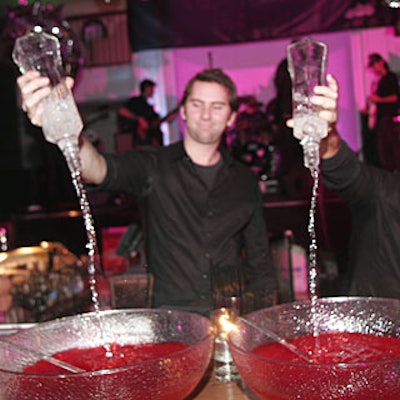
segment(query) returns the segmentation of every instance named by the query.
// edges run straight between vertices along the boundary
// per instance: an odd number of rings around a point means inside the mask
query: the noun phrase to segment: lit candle
[[[238,372],[234,363],[228,347],[227,340],[228,335],[231,330],[236,328],[235,319],[238,316],[236,312],[229,308],[225,307],[221,307],[211,313],[211,318],[216,326],[217,330],[214,346],[214,354],[213,358],[215,363],[215,375],[217,380],[226,382],[236,380],[240,378]]]

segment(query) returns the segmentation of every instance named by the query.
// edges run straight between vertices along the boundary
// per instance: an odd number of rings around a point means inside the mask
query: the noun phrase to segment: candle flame
[[[229,314],[227,313],[221,315],[218,322],[219,326],[219,330],[221,335],[226,338],[231,331],[233,330],[237,330],[237,326],[231,318]]]

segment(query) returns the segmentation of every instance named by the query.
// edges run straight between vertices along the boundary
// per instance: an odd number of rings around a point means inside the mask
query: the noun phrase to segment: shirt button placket
[[[211,253],[212,255],[211,247],[212,243],[211,238],[212,236],[210,220],[214,215],[214,213],[209,204],[208,204],[205,221],[204,228],[204,233],[205,237],[204,244],[204,256],[206,261],[206,265],[203,267],[206,267],[202,276],[205,282],[209,280],[209,273],[208,269],[211,261]]]

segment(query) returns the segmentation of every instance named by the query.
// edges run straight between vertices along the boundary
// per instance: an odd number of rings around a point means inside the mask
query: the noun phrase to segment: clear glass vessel
[[[197,314],[177,310],[157,309],[126,309],[101,311],[101,327],[96,313],[89,313],[52,320],[21,331],[6,339],[17,347],[8,346],[0,342],[0,399],[5,400],[30,400],[35,399],[58,400],[62,399],[87,400],[103,399],[112,400],[128,399],[135,400],[182,400],[187,398],[194,390],[207,370],[213,351],[214,333],[210,319]],[[45,356],[50,357],[57,353],[73,349],[88,350],[108,344],[113,351],[112,357],[105,360],[102,368],[100,363],[95,363],[96,367],[86,371],[71,372],[64,370],[57,373],[40,370],[24,372],[27,367],[34,365]],[[147,357],[137,357],[136,361],[123,363],[124,353],[117,353],[118,346],[147,346]],[[182,344],[177,351],[172,352],[164,350],[173,343]],[[78,365],[82,360],[82,355],[74,360]],[[155,350],[158,344],[163,350]],[[91,363],[96,357],[89,357]],[[71,357],[69,364],[74,365]]]
[[[67,142],[77,143],[79,135],[82,130],[83,126],[82,120],[75,103],[72,93],[66,85],[65,80],[59,41],[55,36],[48,34],[40,27],[36,26],[34,29],[16,40],[12,55],[14,61],[18,66],[22,74],[30,70],[36,70],[40,72],[42,76],[49,77],[52,88],[50,95],[45,100],[45,109],[42,118],[42,127],[45,138],[50,142],[57,144],[62,149],[66,148]]]
[[[330,400],[334,399],[351,400],[369,399],[380,400],[393,400],[400,399],[400,300],[368,297],[334,297],[318,299],[316,307],[309,301],[282,304],[256,311],[245,316],[253,325],[238,319],[237,329],[231,331],[228,337],[228,344],[235,363],[243,380],[261,399],[292,400]],[[313,363],[294,356],[263,330],[274,331],[278,337],[297,344],[297,348],[312,356]],[[306,341],[299,341],[304,337],[313,338],[313,317],[318,325],[319,335],[312,342],[314,346],[305,346]],[[331,345],[325,341],[323,337],[331,339]],[[269,349],[268,353],[259,349]]]
[[[288,68],[292,82],[292,92],[294,131],[294,136],[301,139],[304,155],[304,165],[311,169],[318,168],[319,162],[319,146],[321,138],[327,135],[328,126],[326,121],[319,117],[317,107],[311,103],[310,99],[314,92],[314,86],[325,84],[325,78],[327,51],[327,45],[319,41],[309,38],[297,41],[288,46],[287,50],[288,60]]]

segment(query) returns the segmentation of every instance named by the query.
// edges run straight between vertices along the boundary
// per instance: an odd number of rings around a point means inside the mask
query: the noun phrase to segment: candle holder
[[[214,351],[213,356],[215,373],[215,377],[218,381],[227,382],[235,381],[240,379],[240,376],[234,362],[228,347],[227,336],[230,331],[235,325],[235,319],[240,315],[240,297],[232,296],[221,299],[221,306],[211,312],[211,320],[217,328],[217,332],[214,343]]]

